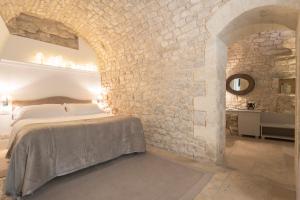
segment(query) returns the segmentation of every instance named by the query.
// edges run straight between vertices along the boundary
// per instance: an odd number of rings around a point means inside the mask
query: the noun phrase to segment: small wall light
[[[107,88],[102,88],[98,90],[98,93],[92,101],[93,103],[98,105],[98,107],[106,112],[111,113],[111,109],[109,105],[106,100],[106,97],[108,93],[109,89]]]
[[[3,107],[10,105],[9,104],[8,96],[2,96],[1,98],[1,102]]]
[[[3,95],[2,97],[1,95],[1,99],[0,110],[1,114],[9,114],[11,112],[12,108],[11,101],[11,97],[8,95]]]
[[[104,99],[102,95],[97,95],[93,100],[92,102],[96,104],[98,104],[104,101]]]
[[[46,65],[58,67],[69,68],[81,70],[86,71],[97,72],[98,70],[98,69],[97,65],[92,63],[82,64],[77,64],[70,61],[64,59],[63,56],[59,55],[55,56],[45,56],[42,52],[38,52],[34,57],[33,63],[41,64]]]
[[[39,64],[44,64],[44,54],[40,52],[38,52],[35,56],[35,62]]]

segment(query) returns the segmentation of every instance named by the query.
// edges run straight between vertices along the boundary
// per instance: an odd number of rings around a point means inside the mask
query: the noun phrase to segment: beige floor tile
[[[221,175],[222,179],[214,178],[220,176],[218,172],[216,172],[215,176],[209,183],[200,193],[195,200],[280,200],[290,200],[295,199],[294,168],[294,161],[293,154],[294,152],[293,143],[279,141],[263,140],[251,138],[235,137],[229,137],[227,141],[225,153],[225,165],[229,169]]]

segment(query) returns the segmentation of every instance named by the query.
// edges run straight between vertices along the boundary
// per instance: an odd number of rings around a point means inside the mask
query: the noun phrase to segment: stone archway
[[[215,148],[215,159],[217,163],[222,163],[224,158],[225,138],[225,74],[225,68],[227,61],[227,44],[240,34],[245,35],[253,33],[252,31],[262,31],[266,24],[270,28],[283,25],[291,29],[297,30],[298,17],[300,12],[300,2],[296,0],[288,0],[284,1],[276,0],[268,0],[264,1],[256,0],[245,0],[247,1],[232,0],[226,4],[207,21],[207,28],[210,35],[209,39],[206,43],[205,56],[205,72],[210,78],[207,82],[207,90],[208,92],[201,102],[206,107],[207,119],[207,127],[203,131],[205,135],[211,135],[208,139],[208,144],[211,144],[211,149]],[[297,128],[296,133],[296,146],[298,147],[297,143],[299,132]],[[297,116],[300,114],[298,105],[297,112]],[[265,16],[262,12],[266,11],[267,15]],[[299,103],[300,99],[297,99],[297,106]],[[232,34],[231,38],[227,34]],[[299,151],[297,147],[297,152]]]
[[[220,35],[232,21],[241,15],[256,8],[261,8],[267,6],[279,6],[283,8],[300,8],[299,0],[249,0],[203,1],[199,0],[163,2],[163,5],[154,0],[134,2],[128,1],[90,1],[28,0],[24,1],[12,0],[0,0],[0,15],[7,21],[21,12],[33,14],[45,18],[59,21],[70,27],[80,36],[86,39],[103,61],[100,68],[103,85],[112,88],[109,99],[110,103],[119,113],[134,114],[142,118],[148,138],[150,144],[195,157],[204,157],[216,161],[222,161],[224,145],[224,119],[225,73],[222,67],[226,61],[226,45],[222,41]],[[160,12],[151,12],[154,16],[141,15],[141,8]],[[175,12],[180,7],[185,14]],[[165,16],[157,21],[156,15]],[[176,93],[176,99],[169,97]],[[168,118],[168,123],[160,123]],[[204,7],[209,12],[202,12]],[[279,21],[281,25],[287,23]],[[177,20],[174,24],[174,15]],[[160,93],[155,92],[160,89]]]

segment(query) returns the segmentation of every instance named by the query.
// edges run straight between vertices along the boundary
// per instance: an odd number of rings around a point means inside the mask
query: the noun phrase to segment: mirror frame
[[[255,87],[255,82],[254,80],[250,75],[246,74],[234,74],[227,78],[226,83],[226,90],[232,94],[237,95],[245,95],[251,92],[252,92]],[[241,78],[247,80],[249,83],[248,87],[244,90],[238,91],[233,90],[230,86],[231,81],[237,78]]]

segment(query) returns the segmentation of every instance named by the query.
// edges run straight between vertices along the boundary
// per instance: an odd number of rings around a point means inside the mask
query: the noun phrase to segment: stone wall
[[[224,84],[225,75],[224,71],[225,67],[218,68],[219,64],[224,65],[223,60],[219,60],[219,55],[226,60],[225,50],[217,53],[217,49],[226,49],[217,37],[223,27],[228,25],[230,21],[244,12],[253,8],[280,4],[287,7],[291,4],[293,8],[300,7],[299,0],[287,0],[283,1],[267,0],[156,0],[125,0],[119,1],[99,0],[28,0],[24,1],[14,0],[0,0],[0,13],[6,22],[23,12],[32,14],[36,16],[61,22],[75,31],[78,36],[85,38],[98,54],[102,79],[103,84],[110,88],[108,100],[115,113],[133,114],[141,118],[144,126],[147,143],[196,158],[208,158],[212,160],[218,160],[218,154],[222,155],[223,148],[220,144],[223,137],[224,99],[225,88],[221,88]],[[291,19],[282,17],[282,21]]]
[[[253,91],[247,95],[243,96],[237,96],[227,92],[226,97],[226,104],[227,108],[246,108],[246,101],[252,101],[256,102],[257,109],[265,111],[283,113],[295,113],[295,95],[279,94],[279,79],[290,78],[296,78],[295,33],[296,32],[288,30],[280,30],[276,31],[263,32],[251,35],[245,39],[231,45],[228,50],[228,64],[226,69],[227,77],[237,73],[243,73],[248,74],[254,78],[256,85]]]
[[[205,63],[205,51],[206,41],[209,36],[205,23],[217,10],[217,9],[230,0],[160,0],[138,1],[134,0],[114,1],[107,0],[101,1],[93,0],[89,1],[75,0],[27,0],[23,2],[16,0],[2,0],[0,6],[6,9],[0,9],[0,14],[7,22],[22,12],[61,22],[75,31],[79,37],[85,38],[98,54],[102,84],[110,88],[110,92],[108,96],[108,101],[115,113],[136,115],[142,120],[148,145],[149,144],[196,158],[208,158],[216,161],[215,137],[211,134],[204,134],[201,130],[207,127],[207,113],[198,100],[207,95],[206,80],[202,73]]]
[[[24,37],[41,41],[50,43],[67,47],[77,49],[79,48],[78,38],[74,32],[63,24],[59,22],[52,20],[44,19],[33,16],[26,14],[22,13],[16,17],[11,19],[7,22],[7,26],[11,34]]]

